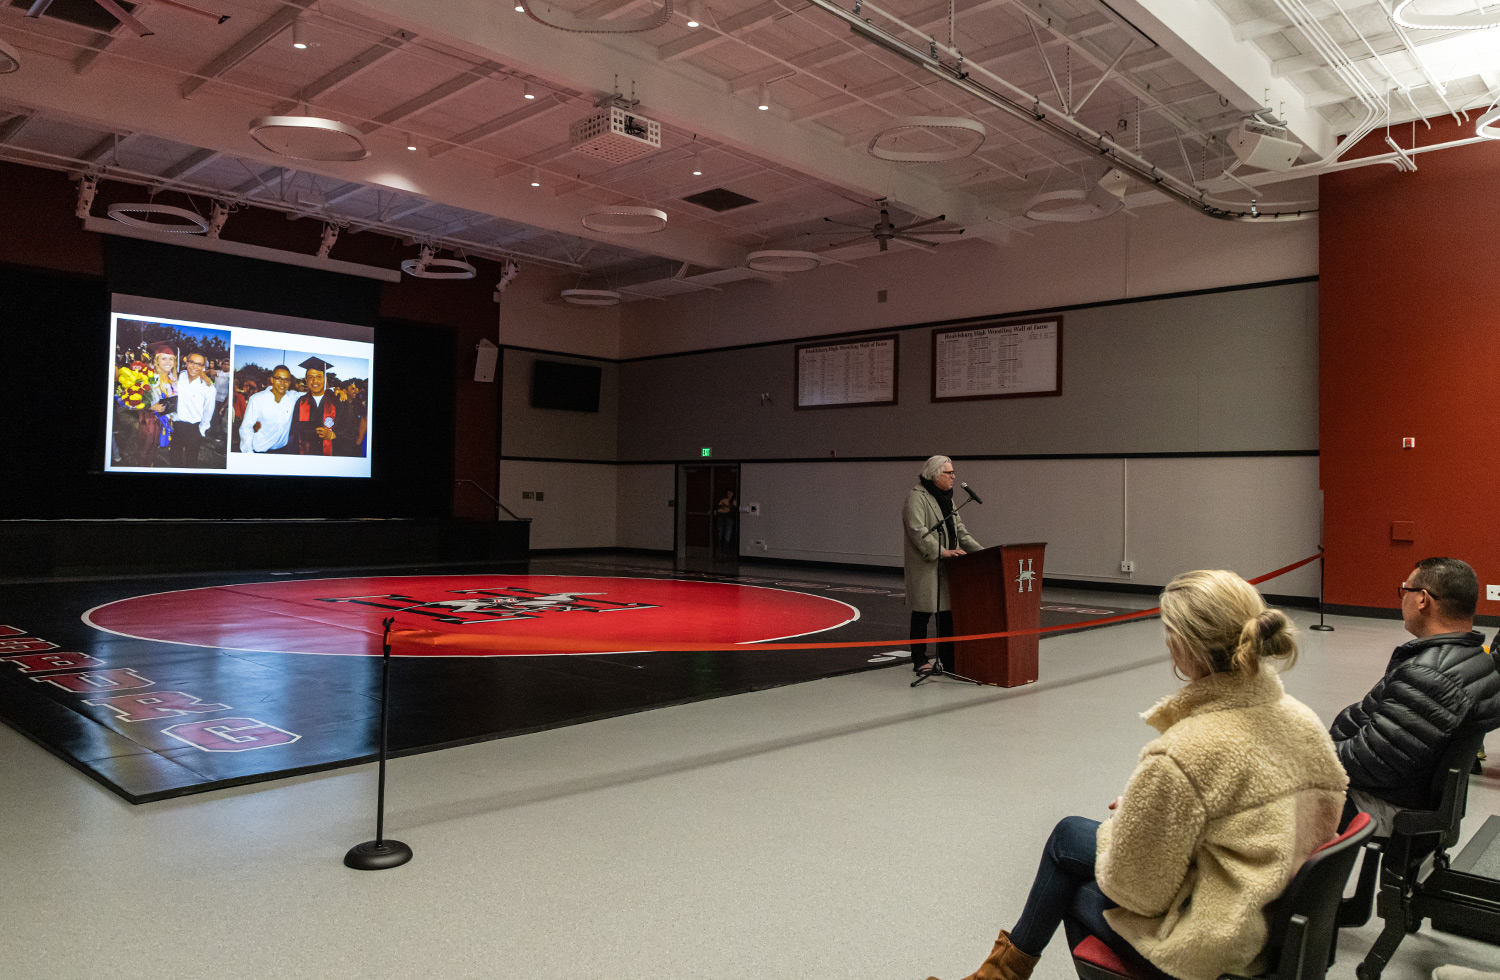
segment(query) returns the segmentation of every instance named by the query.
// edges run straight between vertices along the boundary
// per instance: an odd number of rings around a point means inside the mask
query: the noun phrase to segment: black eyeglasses
[[[1426,592],[1433,600],[1440,600],[1444,598],[1432,592],[1424,587],[1409,587],[1403,584],[1398,586],[1398,599],[1403,598],[1405,593],[1412,592]]]

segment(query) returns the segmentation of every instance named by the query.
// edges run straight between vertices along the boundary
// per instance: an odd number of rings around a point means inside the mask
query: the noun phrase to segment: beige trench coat
[[[941,548],[954,548],[954,543],[946,540],[946,526],[924,536],[924,533],[943,517],[939,504],[919,483],[911,489],[903,509],[905,593],[907,607],[916,612],[932,612],[945,611],[950,609],[946,573],[939,559]],[[959,547],[966,551],[981,551],[983,546],[969,534],[959,514],[955,512],[953,516]]]

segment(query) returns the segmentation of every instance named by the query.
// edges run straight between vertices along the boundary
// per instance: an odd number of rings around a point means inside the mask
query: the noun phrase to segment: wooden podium
[[[1045,543],[1007,544],[945,560],[950,600],[956,636],[1041,627],[1041,597]],[[956,643],[956,672],[986,684],[1013,687],[1037,681],[1039,635],[1032,635]]]

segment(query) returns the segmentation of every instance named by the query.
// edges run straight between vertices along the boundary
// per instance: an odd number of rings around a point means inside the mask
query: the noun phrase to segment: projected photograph
[[[228,449],[228,412],[232,351],[231,330],[204,325],[115,317],[113,333],[112,396],[110,414],[109,469],[226,470]]]
[[[233,420],[230,437],[231,453],[337,457],[365,457],[367,450],[368,401],[370,360],[324,350],[275,348],[241,345],[236,348],[233,363]]]

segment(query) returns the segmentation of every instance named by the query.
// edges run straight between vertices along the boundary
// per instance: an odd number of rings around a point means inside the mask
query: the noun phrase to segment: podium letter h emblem
[[[1033,584],[1035,580],[1035,575],[1032,569],[1032,559],[1018,559],[1018,592],[1028,592],[1033,591]]]

